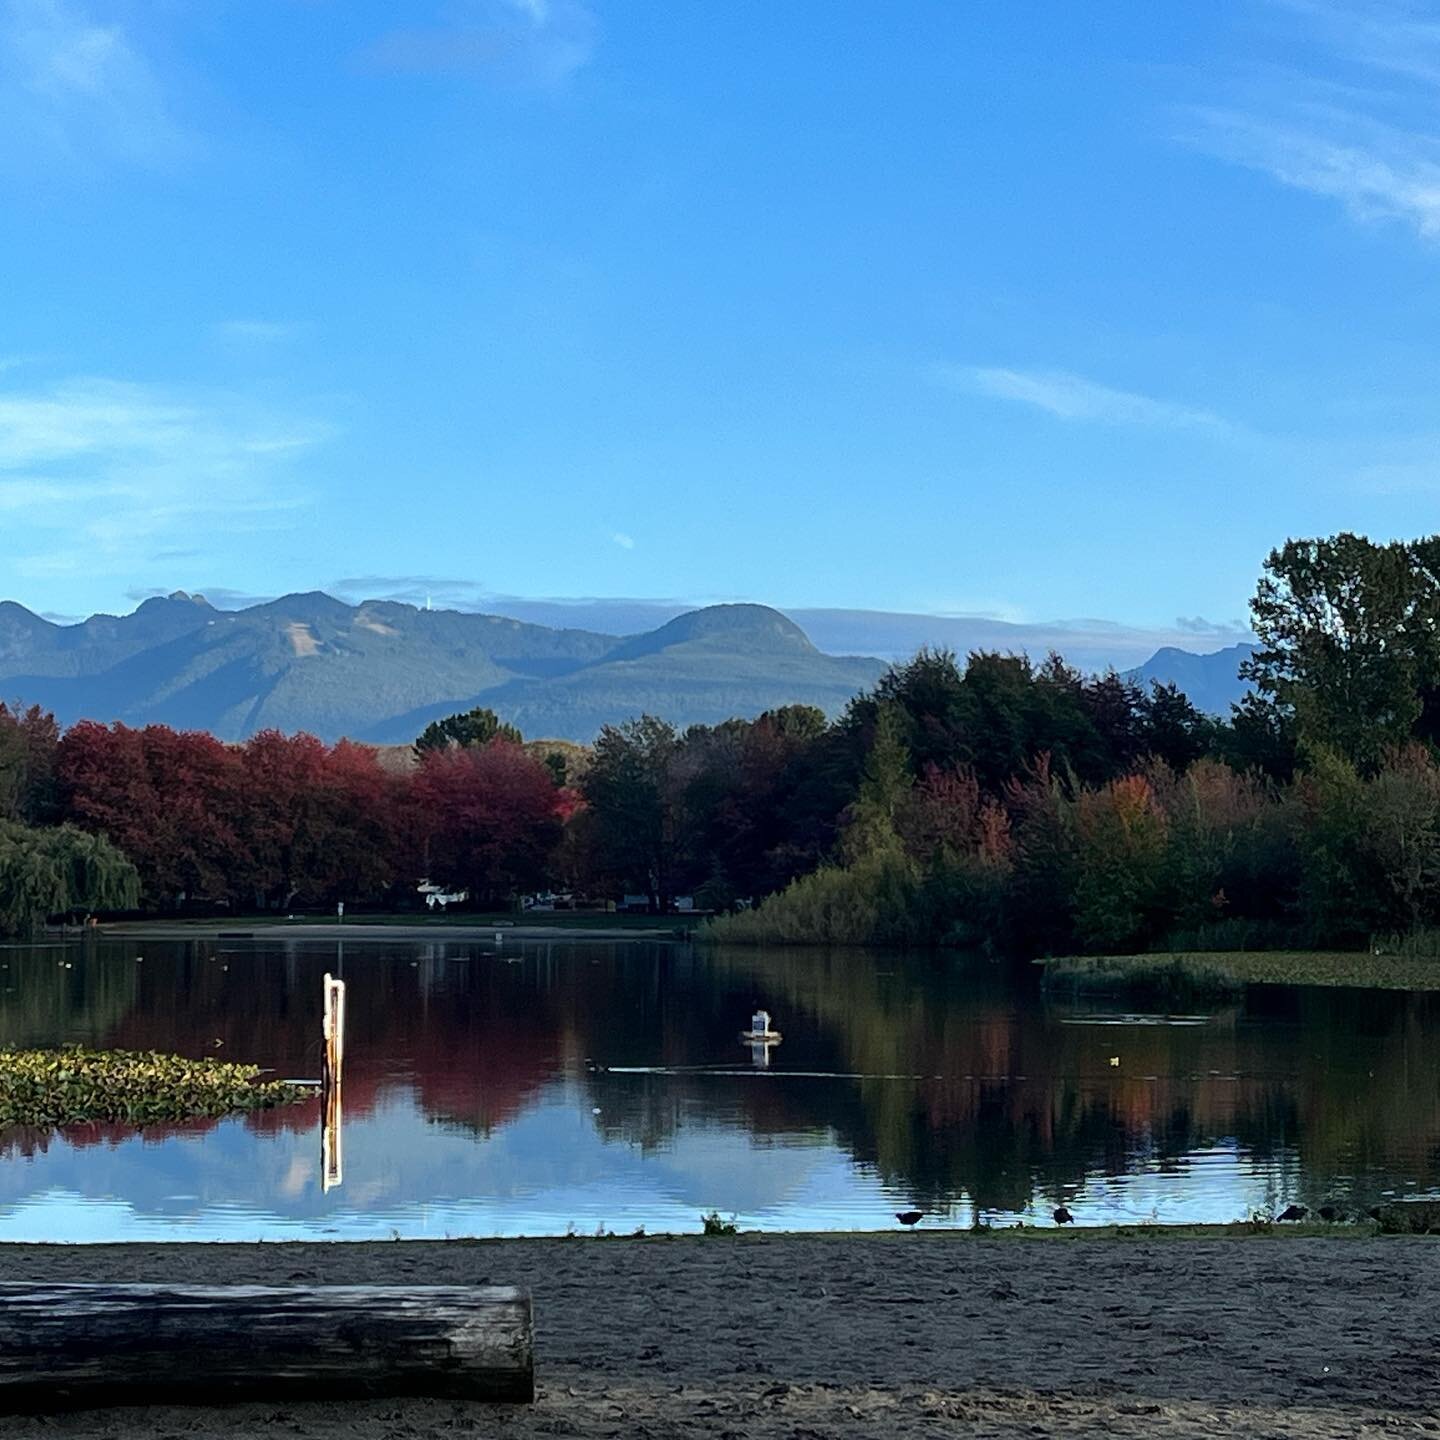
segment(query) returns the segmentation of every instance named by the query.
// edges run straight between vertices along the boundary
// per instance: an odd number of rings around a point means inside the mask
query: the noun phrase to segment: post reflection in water
[[[340,1153],[313,1147],[323,1097],[286,1110],[133,1132],[114,1125],[0,1134],[0,1239],[539,1234],[605,1228],[691,1231],[712,1208],[766,1228],[885,1227],[897,1210],[924,1209],[928,1224],[1045,1223],[1061,1203],[1082,1223],[1226,1221],[1296,1200],[1363,1208],[1389,1193],[1433,1193],[1440,1147],[1440,995],[1264,987],[1180,1014],[1136,1013],[1137,1003],[1042,993],[1034,974],[959,959],[785,950],[708,953],[673,944],[529,943],[507,938],[503,944],[347,942],[346,1184],[336,1191]],[[0,959],[0,1044],[85,1044],[209,1055],[220,1038],[226,1055],[297,1076],[314,1074],[325,972],[338,968],[334,944],[285,941],[147,944],[144,967],[118,942],[73,947],[64,970],[52,949],[6,949]],[[762,1007],[783,1019],[784,1044],[737,1043],[737,1022]]]
[[[322,1191],[327,1193],[343,1184],[343,1108],[342,1095],[346,984],[327,973],[323,978],[322,990],[324,1011],[322,1037],[324,1048],[320,1116]],[[341,960],[343,964],[343,942]]]

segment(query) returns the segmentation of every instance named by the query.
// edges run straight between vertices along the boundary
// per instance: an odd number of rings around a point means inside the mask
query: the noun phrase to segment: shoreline
[[[1143,952],[1132,955],[1067,956],[1038,959],[1031,963],[1041,968],[1046,984],[1096,989],[1174,985],[1234,989],[1263,984],[1421,991],[1440,991],[1440,959],[1361,951],[1240,950],[1216,951]]]
[[[82,940],[92,935],[99,939],[150,940],[207,940],[242,939],[260,941],[277,939],[371,943],[427,941],[493,942],[496,936],[513,940],[542,940],[687,943],[691,937],[681,926],[670,927],[539,924],[507,921],[474,923],[449,921],[407,923],[357,921],[266,920],[225,922],[201,921],[125,921],[99,925],[75,936],[55,936],[67,940]]]
[[[375,1440],[455,1429],[500,1429],[519,1440],[545,1435],[706,1437],[893,1436],[908,1440],[966,1429],[992,1436],[1260,1433],[1323,1437],[1433,1428],[1437,1404],[1433,1373],[1440,1323],[1431,1299],[1440,1280],[1440,1244],[1417,1238],[1273,1233],[1248,1239],[1143,1232],[971,1237],[915,1233],[418,1242],[0,1246],[7,1281],[226,1283],[517,1284],[531,1291],[536,1309],[538,1403],[513,1409],[424,1400],[97,1411],[6,1420],[7,1437],[135,1440],[152,1435],[249,1437],[304,1433],[328,1440]]]

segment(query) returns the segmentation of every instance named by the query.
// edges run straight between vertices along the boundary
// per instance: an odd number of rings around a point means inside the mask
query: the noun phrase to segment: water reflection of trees
[[[1305,1190],[1318,1200],[1334,1176],[1351,1176],[1360,1201],[1399,1177],[1434,1186],[1440,1170],[1440,997],[1389,992],[1258,989],[1192,1027],[1110,1023],[1120,1006],[1041,994],[1031,979],[988,965],[851,952],[691,952],[675,946],[561,945],[525,948],[518,964],[471,947],[360,947],[347,957],[352,988],[346,1084],[347,1111],[356,1117],[411,1094],[428,1118],[484,1136],[507,1124],[561,1079],[580,1085],[606,1136],[643,1147],[663,1147],[687,1125],[734,1125],[775,1140],[830,1135],[892,1188],[928,1208],[943,1208],[962,1195],[985,1211],[1013,1211],[1145,1164],[1172,1169],[1193,1151],[1234,1144],[1262,1158],[1299,1156]],[[5,951],[7,984],[0,988],[0,1044],[85,1043],[240,1057],[298,1077],[318,1070],[320,974],[338,963],[333,948],[298,946],[227,954],[221,945],[147,946],[142,964],[120,947],[103,947],[67,971],[57,950]],[[772,1077],[753,1078],[736,1033],[756,1002],[769,1006],[786,1035]],[[247,1117],[257,1132],[314,1126],[313,1106]],[[681,1074],[616,1074],[614,1067],[681,1068]],[[43,1137],[10,1135],[10,1146],[43,1145]],[[97,1144],[114,1138],[99,1132],[71,1138]],[[801,1079],[798,1070],[853,1078]]]
[[[1440,1059],[1432,1039],[1440,1028],[1440,997],[1373,991],[1258,989],[1192,1027],[1114,1023],[1123,1005],[1049,998],[1004,970],[925,959],[906,965],[855,952],[818,956],[773,952],[717,955],[716,965],[763,983],[776,1009],[797,1006],[837,1037],[849,1069],[869,1073],[903,1068],[923,1077],[911,1089],[863,1081],[859,1127],[842,1117],[836,1126],[853,1154],[873,1162],[887,1181],[930,1205],[963,1191],[985,1209],[1022,1210],[1036,1185],[1050,1195],[1082,1184],[1088,1175],[1123,1175],[1142,1158],[1164,1169],[1195,1150],[1232,1143],[1263,1159],[1297,1151],[1305,1186],[1318,1198],[1335,1176],[1354,1176],[1357,1200],[1402,1177],[1432,1185],[1440,1166]]]

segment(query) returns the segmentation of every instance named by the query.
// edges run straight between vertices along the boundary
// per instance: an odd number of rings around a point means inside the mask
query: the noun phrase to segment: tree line
[[[599,898],[638,893],[663,912],[682,894],[720,915],[717,939],[962,945],[1029,953],[1180,946],[1351,945],[1440,923],[1440,538],[1386,545],[1346,535],[1289,542],[1269,556],[1251,608],[1259,645],[1247,668],[1256,690],[1224,720],[1200,713],[1174,686],[1138,687],[1115,673],[1085,676],[1054,655],[1038,665],[1019,655],[920,651],[834,719],[803,705],[682,732],[652,716],[605,728],[592,747],[531,743],[484,709],[434,722],[403,758],[360,745],[264,732],[237,746],[200,733],[82,722],[63,732],[42,711],[0,708],[0,923],[43,907],[220,904],[237,909],[411,903],[422,876],[490,908],[540,888]],[[36,885],[19,857],[44,852],[60,882]]]

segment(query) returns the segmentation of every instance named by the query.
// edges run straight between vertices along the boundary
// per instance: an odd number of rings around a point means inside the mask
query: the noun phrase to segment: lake
[[[102,1125],[57,1132],[0,1131],[0,1240],[391,1238],[699,1230],[701,1213],[716,1210],[748,1229],[836,1229],[893,1227],[895,1210],[924,1209],[927,1226],[1044,1223],[1062,1201],[1080,1224],[1227,1222],[1294,1201],[1364,1208],[1392,1195],[1440,1194],[1440,994],[1262,986],[1182,1015],[1138,1012],[1135,1001],[1042,991],[1037,973],[958,959],[857,951],[712,952],[664,942],[320,942],[285,936],[273,941],[116,942],[0,948],[0,1045],[83,1043],[257,1062],[287,1079],[319,1076],[322,974],[342,974],[348,987],[341,1183],[323,1189],[318,1101],[256,1115],[134,1132]],[[770,1010],[783,1043],[754,1050],[738,1038],[757,1005]]]

